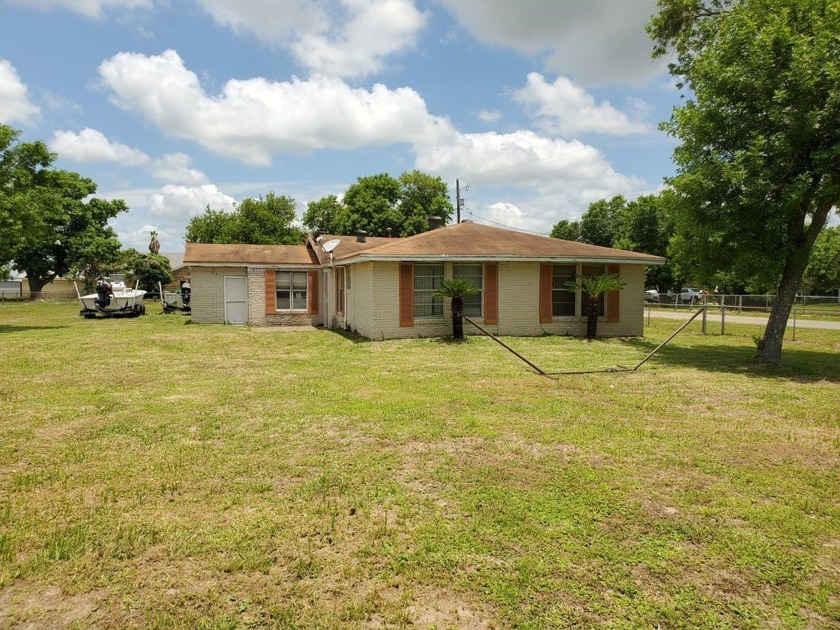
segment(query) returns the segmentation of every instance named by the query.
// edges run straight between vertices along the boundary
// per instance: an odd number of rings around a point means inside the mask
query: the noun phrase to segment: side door
[[[224,276],[224,301],[225,323],[238,325],[247,324],[248,320],[248,284],[246,276]]]

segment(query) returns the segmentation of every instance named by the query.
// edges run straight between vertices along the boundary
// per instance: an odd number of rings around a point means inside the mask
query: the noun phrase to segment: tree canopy
[[[274,244],[299,244],[303,242],[304,235],[300,228],[293,225],[296,203],[294,199],[286,196],[278,196],[271,192],[263,198],[245,198],[231,213],[212,209],[208,206],[203,214],[192,218],[186,227],[185,240],[190,243]]]
[[[11,263],[15,269],[26,273],[31,291],[35,294],[56,277],[72,273],[97,273],[104,267],[115,262],[119,256],[120,244],[115,232],[108,224],[109,220],[128,209],[123,200],[87,199],[96,192],[96,183],[72,171],[53,170],[51,166],[56,157],[39,141],[28,143],[19,142],[19,132],[0,124],[0,229],[4,233],[0,245],[0,261]]]
[[[807,267],[804,274],[803,283],[803,293],[811,294],[815,292],[824,293],[836,293],[840,288],[840,226],[824,230],[817,238]]]
[[[681,142],[673,153],[678,173],[668,181],[673,192],[668,196],[675,223],[675,252],[690,263],[696,278],[702,281],[721,271],[733,271],[744,277],[763,276],[777,287],[777,296],[757,356],[759,362],[779,364],[785,325],[811,252],[832,208],[840,203],[840,53],[840,3],[808,0],[659,0],[659,12],[647,27],[656,44],[655,55],[676,51],[669,70],[688,91],[686,103],[676,108],[664,128]]]
[[[428,230],[428,217],[440,216],[445,224],[451,219],[454,209],[449,199],[447,185],[439,178],[415,170],[402,173],[397,179],[386,173],[358,178],[346,191],[341,202],[335,194],[310,203],[303,217],[303,224],[308,228],[331,234],[351,234],[363,229],[373,236],[386,236],[390,228],[392,236],[408,236]]]
[[[621,195],[591,203],[579,222],[562,220],[555,225],[551,233],[552,237],[662,256],[666,255],[673,229],[659,195],[648,195],[629,202]],[[648,267],[646,271],[646,286],[665,292],[683,279],[675,276],[673,265],[668,264]]]

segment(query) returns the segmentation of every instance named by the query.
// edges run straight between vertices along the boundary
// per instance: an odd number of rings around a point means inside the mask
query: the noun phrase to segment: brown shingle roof
[[[452,258],[461,256],[482,258],[607,259],[652,264],[664,263],[664,258],[640,253],[563,240],[468,222],[463,222],[405,238],[393,239],[378,239],[386,242],[361,252],[356,251],[343,253],[335,252],[336,260],[347,260],[359,254],[365,259],[388,258],[403,258],[409,261],[413,258],[436,257]]]
[[[201,244],[187,243],[184,255],[184,264],[203,265],[211,264],[230,265],[236,264],[273,265],[318,265],[319,263],[306,245],[256,245],[234,244]]]
[[[323,264],[329,263],[329,254],[324,252],[320,246],[332,240],[340,240],[339,244],[333,251],[334,258],[345,257],[376,247],[380,245],[393,242],[400,239],[380,237],[373,237],[367,236],[364,242],[358,242],[356,236],[342,235],[329,235],[325,234],[320,237],[320,243],[314,243],[314,249]]]

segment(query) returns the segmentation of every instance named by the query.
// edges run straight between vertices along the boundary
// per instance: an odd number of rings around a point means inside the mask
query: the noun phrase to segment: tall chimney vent
[[[437,216],[429,216],[429,226],[430,230],[434,230],[440,228],[442,225],[442,221],[441,217]]]
[[[357,242],[363,243],[366,242],[367,231],[363,230],[357,230],[356,234],[356,238]]]

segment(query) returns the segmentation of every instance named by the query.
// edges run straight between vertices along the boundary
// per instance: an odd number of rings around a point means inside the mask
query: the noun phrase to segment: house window
[[[576,269],[576,265],[553,265],[552,286],[552,315],[555,317],[574,317],[576,314],[576,293],[568,288],[566,283],[575,280]]]
[[[277,310],[307,310],[307,272],[302,272],[277,271],[276,274],[276,306]]]
[[[482,300],[483,280],[483,267],[480,262],[479,264],[453,264],[453,278],[456,278],[468,280],[478,288],[480,292],[472,296],[465,296],[463,299],[463,314],[470,317],[482,317]]]
[[[606,269],[605,265],[588,265],[584,264],[581,269],[581,275],[585,277],[596,277],[606,274]],[[599,310],[599,316],[604,318],[606,311],[606,307],[607,295],[605,294],[600,297]],[[586,302],[588,299],[588,295],[582,294],[581,298],[583,303],[581,309],[582,316],[586,316],[587,312]]]
[[[443,264],[414,264],[414,318],[443,318],[443,299],[439,297],[432,297],[433,291],[438,288],[443,279]]]

